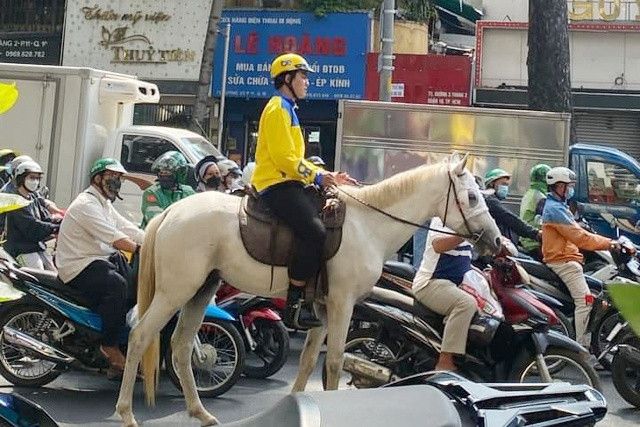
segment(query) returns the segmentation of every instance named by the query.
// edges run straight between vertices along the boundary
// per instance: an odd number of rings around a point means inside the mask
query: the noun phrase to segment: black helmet
[[[470,325],[467,340],[468,345],[473,345],[474,347],[481,348],[487,347],[492,341],[500,324],[500,320],[494,317],[476,313],[473,318]]]

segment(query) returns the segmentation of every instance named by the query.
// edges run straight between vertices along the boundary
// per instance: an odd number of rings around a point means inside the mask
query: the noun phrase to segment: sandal
[[[125,363],[126,362],[115,362],[112,358],[104,349],[101,345],[99,348],[100,355],[101,354],[109,364],[110,365],[109,369],[122,372],[124,371]]]

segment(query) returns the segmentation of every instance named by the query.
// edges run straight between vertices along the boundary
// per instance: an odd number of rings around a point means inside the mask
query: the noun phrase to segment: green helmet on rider
[[[495,194],[498,199],[502,200],[506,198],[508,194],[509,190],[509,185],[511,174],[500,168],[496,168],[491,170],[485,175],[484,179],[486,188],[495,190]]]
[[[183,154],[177,151],[168,151],[157,158],[151,166],[151,171],[157,175],[157,180],[160,186],[165,189],[174,189],[177,185],[185,183],[187,172],[187,162]]]
[[[118,160],[111,158],[101,158],[94,162],[90,170],[90,176],[91,184],[98,189],[103,196],[113,202],[119,196],[119,192],[122,184],[122,175],[126,174],[127,172]]]

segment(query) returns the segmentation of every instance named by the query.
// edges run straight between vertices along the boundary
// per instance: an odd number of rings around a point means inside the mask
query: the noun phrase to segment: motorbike
[[[588,361],[589,354],[577,342],[549,328],[558,321],[553,311],[520,285],[526,280],[526,272],[511,258],[500,256],[493,260],[491,268],[486,272],[489,283],[503,309],[505,320],[489,316],[477,314],[472,321],[469,331],[466,353],[455,362],[463,375],[472,380],[482,382],[550,382],[561,378],[572,382],[589,384],[596,388],[600,387],[598,375]],[[355,306],[353,327],[348,334],[346,343],[343,370],[348,373],[347,386],[366,388],[383,385],[397,379],[434,369],[441,347],[444,317],[430,311],[413,298],[400,292],[377,286],[368,297]],[[413,277],[405,276],[402,280],[411,281]],[[322,377],[326,382],[326,368]]]
[[[271,299],[260,297],[243,292],[224,282],[216,294],[216,304],[234,317],[234,324],[241,333],[246,351],[246,355],[243,373],[246,377],[255,378],[268,378],[280,370],[286,362],[289,350],[289,336],[280,316],[274,309],[275,308]]]
[[[100,354],[101,320],[99,315],[87,308],[88,302],[78,291],[60,281],[56,273],[28,268],[20,268],[8,254],[0,252],[0,273],[8,283],[23,294],[20,298],[3,304],[0,316],[0,375],[12,384],[20,386],[37,387],[50,383],[67,369],[98,373],[107,370],[108,364]],[[245,355],[242,338],[233,323],[235,319],[231,315],[215,305],[209,305],[206,310],[205,317],[195,340],[192,358],[192,368],[199,394],[204,397],[214,397],[222,394],[234,385],[242,371]],[[171,346],[166,344],[163,356],[171,382],[180,390],[180,384],[171,355]],[[161,340],[168,343],[175,326],[173,321],[173,326],[162,330]],[[122,337],[122,347],[126,346],[128,333]]]
[[[401,427],[417,426],[470,427],[474,426],[503,427],[526,425],[563,426],[592,426],[606,415],[606,402],[602,394],[587,385],[571,385],[564,383],[542,384],[477,384],[452,373],[440,372],[430,372],[409,377],[381,388],[362,390],[346,390],[296,393],[288,395],[271,408],[250,418],[222,425],[230,427],[284,427],[321,426],[344,427],[358,425],[378,427],[391,425]]]

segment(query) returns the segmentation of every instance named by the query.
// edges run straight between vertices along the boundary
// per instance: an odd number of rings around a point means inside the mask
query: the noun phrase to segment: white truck
[[[203,137],[189,130],[151,126],[133,126],[133,106],[139,103],[158,103],[160,96],[157,86],[128,75],[87,68],[27,65],[0,63],[0,83],[15,83],[20,95],[14,107],[0,116],[1,148],[12,148],[35,159],[43,167],[51,198],[61,207],[66,207],[89,183],[89,172],[92,162],[101,157],[112,157],[121,161],[129,173],[121,191],[122,200],[114,204],[118,210],[135,223],[141,223],[141,192],[155,179],[149,168],[158,155],[170,150],[176,150],[184,154],[190,164],[194,164],[205,155],[221,156],[217,149]]]

